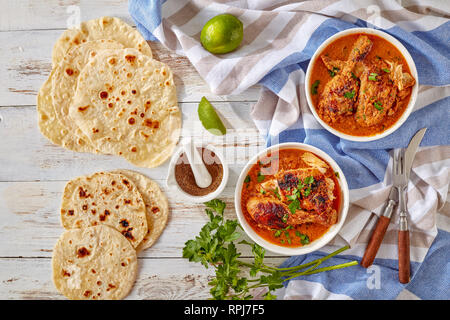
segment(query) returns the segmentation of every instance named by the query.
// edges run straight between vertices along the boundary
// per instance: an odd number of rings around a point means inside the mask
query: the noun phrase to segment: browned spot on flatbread
[[[132,55],[126,55],[125,57],[126,61],[130,63],[134,63],[136,59],[136,56]]]
[[[78,258],[82,258],[86,256],[90,255],[90,252],[87,248],[83,247],[82,247],[77,250],[77,254]]]
[[[78,107],[78,111],[82,112],[86,111],[89,107],[89,105],[84,106]]]

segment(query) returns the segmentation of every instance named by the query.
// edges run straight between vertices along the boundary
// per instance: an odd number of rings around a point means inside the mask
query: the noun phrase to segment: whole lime
[[[243,23],[237,18],[230,14],[221,14],[214,17],[205,24],[201,32],[200,40],[204,48],[210,52],[216,54],[221,54],[233,51],[239,47],[243,39]]]

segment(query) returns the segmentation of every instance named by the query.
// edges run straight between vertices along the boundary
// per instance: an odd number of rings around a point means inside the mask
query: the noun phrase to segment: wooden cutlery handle
[[[384,216],[380,216],[377,223],[376,227],[373,232],[370,240],[366,248],[366,250],[360,264],[366,268],[372,265],[378,250],[380,246],[386,231],[390,222],[390,219]]]
[[[410,280],[410,247],[409,230],[399,231],[398,236],[398,252],[399,274],[399,279],[400,283],[408,283]]]

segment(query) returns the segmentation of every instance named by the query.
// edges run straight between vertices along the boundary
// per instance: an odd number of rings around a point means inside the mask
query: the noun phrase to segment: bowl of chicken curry
[[[349,193],[347,183],[343,172],[331,157],[318,148],[302,143],[282,143],[268,148],[254,156],[243,169],[237,183],[235,193],[235,206],[239,222],[249,237],[259,245],[272,252],[285,255],[296,255],[305,254],[319,249],[332,240],[339,231],[345,220],[349,205]]]
[[[413,59],[407,50],[398,40],[386,33],[378,30],[367,28],[354,28],[337,33],[321,44],[312,57],[306,73],[305,82],[306,97],[311,111],[320,124],[330,132],[344,139],[355,141],[372,141],[385,137],[399,128],[409,116],[414,106],[418,92],[417,73]]]

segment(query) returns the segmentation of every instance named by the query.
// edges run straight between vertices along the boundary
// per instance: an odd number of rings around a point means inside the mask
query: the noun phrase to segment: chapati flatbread
[[[87,136],[94,146],[102,152],[121,156],[133,164],[138,166],[151,168],[159,165],[168,159],[172,154],[180,135],[181,127],[181,116],[177,103],[177,97],[172,72],[168,66],[141,53],[135,49],[128,48],[115,50],[103,50],[90,60],[79,75],[76,92],[69,108],[69,115]]]
[[[77,300],[95,299],[100,300],[115,300],[124,298],[130,291],[135,281],[137,273],[137,259],[136,252],[130,242],[117,231],[107,225],[100,225],[81,229],[74,229],[66,230],[61,236],[53,249],[52,262],[53,282],[58,291],[70,299]]]
[[[158,239],[164,230],[166,226],[169,216],[169,204],[166,196],[160,188],[157,183],[144,175],[134,171],[121,169],[112,171],[114,173],[122,174],[130,179],[134,183],[141,194],[145,202],[148,231],[141,243],[140,243],[136,249],[139,252],[152,246]]]
[[[61,220],[63,227],[67,229],[78,228],[84,228],[101,224],[110,226],[117,230],[136,248],[147,233],[148,229],[145,204],[142,197],[134,183],[126,176],[119,174],[107,172],[99,172],[88,176],[80,176],[68,182],[65,187],[62,199],[61,210]]]
[[[125,47],[117,41],[101,39],[103,40],[88,41],[72,48],[67,52],[62,60],[55,67],[51,80],[52,86],[51,91],[52,101],[56,116],[58,120],[68,133],[64,139],[64,147],[71,150],[79,152],[98,152],[90,142],[88,138],[80,129],[73,120],[69,118],[69,107],[76,88],[78,77],[82,68],[86,65],[90,58],[95,56],[100,50],[109,49],[119,49]]]
[[[52,53],[52,63],[54,67],[61,61],[66,53],[70,48],[75,47],[85,42],[90,41],[104,39],[109,39],[114,40],[129,48],[135,48],[147,56],[152,57],[152,53],[148,44],[139,32],[119,18],[113,17],[102,17],[100,18],[82,22],[78,28],[67,29],[60,37],[54,45]]]

